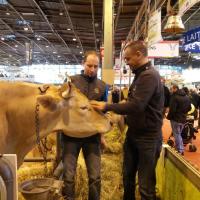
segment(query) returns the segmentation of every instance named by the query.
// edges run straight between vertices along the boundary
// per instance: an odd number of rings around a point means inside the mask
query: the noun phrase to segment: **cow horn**
[[[69,82],[68,81],[66,90],[62,92],[62,97],[66,99],[67,98],[69,98],[69,95],[71,91],[71,83]]]
[[[66,99],[68,96],[68,91],[64,91],[63,93],[62,91],[62,97]]]
[[[68,82],[72,82],[71,79],[72,78],[68,75],[66,75],[67,81]]]

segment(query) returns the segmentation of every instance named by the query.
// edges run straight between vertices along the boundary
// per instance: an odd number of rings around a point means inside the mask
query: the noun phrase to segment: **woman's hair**
[[[99,59],[99,56],[97,52],[93,50],[89,50],[91,51],[87,51],[84,53],[83,62],[86,62],[88,56],[90,55],[94,55],[98,57]]]

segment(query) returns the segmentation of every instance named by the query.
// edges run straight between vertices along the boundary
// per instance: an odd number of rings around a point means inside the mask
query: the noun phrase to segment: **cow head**
[[[107,118],[103,114],[96,111],[91,106],[87,97],[82,94],[72,83],[69,82],[64,84],[59,89],[58,87],[52,88],[50,87],[46,94],[38,97],[37,100],[43,108],[43,114],[53,117],[57,119],[54,130],[61,130],[67,135],[74,137],[87,137],[93,135],[97,133],[104,133],[110,131],[110,124]],[[46,120],[49,117],[45,117]]]

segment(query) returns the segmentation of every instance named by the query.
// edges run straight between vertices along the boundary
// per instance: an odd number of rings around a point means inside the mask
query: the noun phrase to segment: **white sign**
[[[161,10],[155,10],[157,11],[153,12],[149,19],[148,28],[148,46],[149,46],[156,43],[160,42],[162,40],[161,31]]]
[[[148,48],[148,56],[149,58],[153,58],[166,57],[166,58],[177,57],[179,56],[179,41],[163,41],[156,44],[152,45]]]
[[[199,2],[200,2],[200,0],[179,0],[179,15],[181,16],[194,5]]]

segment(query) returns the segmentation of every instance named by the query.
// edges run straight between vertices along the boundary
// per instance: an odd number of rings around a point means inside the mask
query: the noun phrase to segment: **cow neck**
[[[47,152],[50,150],[47,147],[47,139],[45,136],[44,141],[41,140],[40,135],[40,123],[39,116],[40,106],[38,102],[39,101],[36,101],[35,112],[35,128],[36,138],[36,142],[38,146],[38,148],[44,159],[44,161],[46,164],[47,158]],[[44,86],[42,87],[38,87],[39,90],[41,95],[45,94],[49,87],[50,86]],[[47,166],[45,165],[45,169]]]

